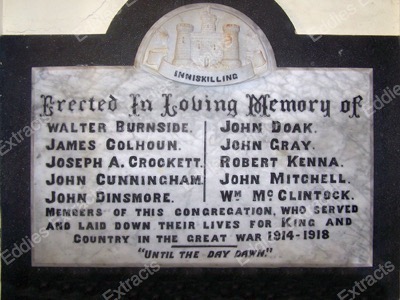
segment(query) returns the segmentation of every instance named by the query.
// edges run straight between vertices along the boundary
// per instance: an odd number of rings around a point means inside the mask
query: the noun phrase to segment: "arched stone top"
[[[152,26],[145,36],[138,50],[135,62],[135,67],[144,69],[150,72],[160,74],[171,79],[187,83],[202,85],[217,85],[238,83],[273,70],[277,67],[271,45],[263,32],[252,20],[242,13],[230,7],[218,4],[204,3],[183,6],[172,11],[164,16]],[[214,76],[216,82],[200,80],[196,80],[200,76]]]

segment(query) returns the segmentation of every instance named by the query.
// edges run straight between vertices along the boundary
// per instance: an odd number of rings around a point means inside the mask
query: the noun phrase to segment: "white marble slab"
[[[256,80],[231,86],[202,87],[174,82],[130,67],[80,67],[76,68],[34,68],[33,73],[33,118],[42,121],[32,140],[32,233],[49,232],[33,250],[33,265],[40,266],[140,266],[155,259],[161,266],[192,267],[206,266],[210,267],[345,266],[369,266],[372,262],[372,118],[362,110],[371,102],[371,70],[281,69]],[[138,194],[150,199],[150,203],[108,203],[95,198],[101,194]],[[176,124],[180,132],[126,132],[126,124],[141,124]],[[250,99],[247,95],[268,95],[265,116],[248,116]],[[53,211],[81,209],[84,216],[66,217],[63,230],[50,230],[49,223],[62,222],[62,217],[52,217],[48,214]],[[139,183],[125,184],[103,184],[104,176],[139,176]],[[361,97],[363,108],[357,107],[358,118],[341,111],[342,100],[352,101]],[[69,194],[86,198],[86,203],[48,203],[54,192],[61,201]],[[138,110],[133,114],[133,94],[140,100],[150,100],[152,110]],[[279,100],[295,100],[296,107],[304,111],[282,111]],[[252,132],[223,132],[229,121],[234,131],[249,123]],[[273,132],[272,124],[277,121],[295,133]],[[295,174],[309,180],[313,176],[321,183],[294,183]],[[339,191],[339,199],[317,199],[319,194]],[[311,193],[311,200],[289,200],[306,191]],[[222,201],[221,191],[233,191],[232,201]],[[265,201],[253,201],[255,191],[265,191]],[[192,109],[192,98],[202,103],[202,109],[197,112]],[[57,124],[67,130],[62,132],[50,132],[49,128]],[[217,111],[214,99],[222,100],[226,107]],[[82,111],[78,110],[80,101],[94,97],[93,106],[82,101]],[[329,219],[333,222],[352,222],[342,226],[327,226]],[[49,185],[53,175],[60,178],[60,184]],[[104,224],[105,228],[88,230],[89,225]],[[314,165],[307,158],[314,158],[327,166]],[[74,176],[74,184],[66,185],[66,176]],[[151,229],[132,229],[132,222]],[[85,184],[77,185],[77,176],[84,176]],[[148,176],[153,176],[158,184],[147,184]],[[117,230],[117,224],[128,224],[128,229]],[[161,202],[153,203],[155,194],[161,194]],[[239,146],[239,150],[227,149],[228,139],[233,147]],[[109,165],[115,156],[120,167]],[[238,184],[248,176],[251,184]],[[168,111],[164,94],[170,94]],[[223,184],[227,173],[231,179],[229,184]],[[51,167],[53,156],[60,166]],[[210,100],[210,111],[205,109],[206,99]],[[158,143],[161,150],[149,150]],[[72,150],[63,150],[72,141]],[[176,176],[182,184],[177,184],[171,176]],[[289,215],[282,214],[285,209],[292,211]],[[151,213],[143,217],[144,208]],[[104,103],[99,111],[98,104],[104,99]],[[101,237],[106,237],[106,243],[100,243]],[[52,149],[53,140],[59,150]],[[246,257],[255,253],[262,257]],[[274,234],[283,236],[275,241]],[[80,123],[86,124],[84,133]],[[142,168],[134,164],[142,161]],[[216,253],[224,257],[213,258]],[[86,239],[97,241],[85,243]],[[310,112],[310,103],[315,106]],[[167,112],[172,116],[161,116]],[[88,166],[80,168],[86,161]]]
[[[371,103],[372,99],[372,69],[280,69],[276,67],[274,54],[266,36],[250,19],[234,9],[215,4],[197,4],[179,8],[157,21],[142,41],[133,67],[65,67],[33,68],[32,117],[37,124],[32,140],[32,234],[39,238],[31,257],[34,266],[140,266],[153,261],[164,267],[281,267],[285,266],[330,267],[372,266],[372,176],[373,156]]]

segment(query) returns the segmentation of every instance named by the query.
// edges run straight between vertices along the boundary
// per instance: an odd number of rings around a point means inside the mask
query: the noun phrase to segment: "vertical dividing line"
[[[203,161],[204,159],[203,166],[203,175],[204,179],[203,188],[203,202],[206,202],[206,188],[207,170],[207,123],[205,120],[204,125],[204,143],[203,141],[204,147],[204,156]]]

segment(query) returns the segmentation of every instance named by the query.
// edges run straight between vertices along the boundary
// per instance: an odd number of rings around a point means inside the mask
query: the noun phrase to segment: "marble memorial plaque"
[[[32,118],[37,125],[32,140],[32,234],[44,239],[32,249],[32,265],[37,266],[94,266],[98,267],[139,266],[155,261],[164,267],[356,267],[372,265],[372,169],[373,164],[372,131],[372,69],[278,68],[268,39],[255,23],[237,10],[217,4],[195,4],[182,7],[167,14],[152,27],[143,40],[132,67],[48,67],[32,69]]]

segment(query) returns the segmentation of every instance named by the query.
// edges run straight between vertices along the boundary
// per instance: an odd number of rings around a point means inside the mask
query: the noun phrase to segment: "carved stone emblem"
[[[274,69],[276,64],[271,46],[263,33],[251,20],[241,13],[231,8],[215,4],[196,4],[182,7],[169,13],[152,27],[144,39],[139,49],[134,66],[156,73],[173,80],[196,85],[224,85],[238,83]]]

